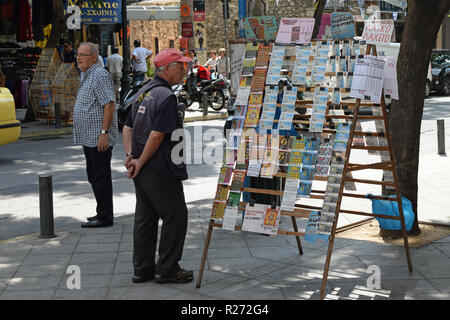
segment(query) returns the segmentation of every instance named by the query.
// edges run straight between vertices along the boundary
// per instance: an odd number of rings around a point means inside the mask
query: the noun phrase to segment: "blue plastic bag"
[[[371,198],[371,194],[366,195],[372,202],[372,213],[376,214],[380,214],[399,217],[398,201],[380,200]],[[406,230],[409,231],[411,230],[414,220],[414,213],[412,207],[411,201],[404,197],[401,197]],[[401,230],[401,222],[402,221],[376,217],[375,218],[379,223],[381,229],[394,230]],[[396,195],[392,195],[391,197],[396,197]]]

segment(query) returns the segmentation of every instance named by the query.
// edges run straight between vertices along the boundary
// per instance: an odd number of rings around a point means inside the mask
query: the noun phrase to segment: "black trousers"
[[[102,221],[113,222],[113,195],[112,184],[111,167],[112,147],[110,146],[108,150],[104,152],[99,152],[97,147],[84,147],[83,148],[86,160],[86,165],[88,180],[92,187],[96,199],[97,205],[96,210],[98,219]]]
[[[134,181],[136,193],[136,208],[134,224],[134,243],[133,260],[134,274],[138,276],[149,276],[155,273],[166,276],[180,270],[179,260],[181,260],[187,227],[187,222],[188,214],[184,196],[182,181],[178,180],[173,180],[155,171],[147,166],[144,166]],[[155,264],[155,257],[158,233],[158,224],[160,217],[163,221],[161,231],[158,253],[159,257],[157,264]]]

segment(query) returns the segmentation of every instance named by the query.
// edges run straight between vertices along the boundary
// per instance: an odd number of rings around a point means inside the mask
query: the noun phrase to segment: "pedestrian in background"
[[[185,283],[193,280],[193,272],[181,268],[178,262],[182,256],[187,227],[188,213],[184,195],[182,180],[188,179],[185,162],[175,163],[172,157],[172,150],[180,142],[172,140],[172,133],[177,129],[182,129],[183,124],[178,115],[177,104],[177,99],[171,88],[173,85],[181,83],[186,73],[184,63],[189,63],[193,59],[182,56],[176,49],[164,49],[154,59],[155,69],[155,78],[143,87],[138,94],[139,98],[133,105],[130,115],[123,129],[123,142],[127,157],[125,164],[128,170],[127,178],[133,178],[136,194],[136,207],[134,225],[134,240],[133,260],[134,274],[131,280],[136,283],[144,282],[155,278],[155,282],[162,283],[170,282],[177,283]],[[159,245],[159,259],[155,265],[155,258],[158,234],[158,226],[159,218],[163,220]]]
[[[224,48],[220,48],[219,51],[219,57],[218,61],[217,66],[216,65],[218,75],[223,77],[223,78],[227,79],[227,74],[229,73],[230,67],[230,61],[229,57],[226,57],[226,49]]]
[[[212,73],[216,71],[216,69],[215,69],[218,62],[217,52],[214,50],[213,49],[210,53],[210,58],[209,58],[204,66]]]
[[[145,74],[147,71],[147,62],[146,62],[152,55],[152,51],[149,50],[145,48],[141,47],[141,43],[139,39],[135,40],[134,39],[133,45],[134,43],[135,48],[132,53],[132,69],[135,81],[140,80],[142,80],[141,81],[145,79]]]
[[[123,57],[118,54],[119,50],[117,47],[113,47],[115,48],[112,48],[112,53],[106,60],[106,67],[109,72],[111,75],[114,84],[116,96],[116,101],[119,101],[119,91],[121,84],[122,73],[123,61]]]
[[[73,122],[74,144],[83,146],[85,156],[87,175],[95,196],[97,204],[95,216],[88,218],[88,222],[80,225],[84,228],[106,227],[113,225],[113,202],[111,168],[112,148],[116,141],[117,131],[117,117],[115,107],[115,94],[113,81],[110,74],[97,63],[99,55],[98,47],[94,43],[86,42],[80,45],[77,55],[77,62],[81,72],[80,85],[74,107]]]
[[[197,57],[196,53],[194,49],[190,49],[189,51],[189,55],[192,60],[189,64],[188,62],[188,72],[192,72],[193,67],[197,65],[198,65],[199,61]]]
[[[63,62],[66,63],[70,63],[77,62],[76,56],[77,52],[73,49],[72,44],[72,42],[68,40],[67,39],[64,43],[63,48]]]

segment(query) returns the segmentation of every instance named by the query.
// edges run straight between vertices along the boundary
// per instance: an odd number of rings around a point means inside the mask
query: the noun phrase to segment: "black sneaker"
[[[182,269],[172,274],[165,276],[164,277],[159,274],[155,274],[155,282],[160,283],[185,283],[190,282],[194,279],[193,272],[193,271]]]

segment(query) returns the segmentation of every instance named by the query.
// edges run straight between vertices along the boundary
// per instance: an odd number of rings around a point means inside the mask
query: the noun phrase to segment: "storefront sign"
[[[182,23],[182,37],[185,38],[189,38],[193,37],[193,23]]]
[[[194,0],[193,4],[194,10],[194,21],[206,21],[205,5],[205,1],[203,0]]]
[[[351,13],[341,13],[335,12],[331,14],[331,26],[332,38],[336,40],[341,40],[354,38],[355,32],[353,17]]]
[[[121,0],[103,0],[100,5],[95,5],[89,1],[85,1],[78,5],[81,11],[81,24],[99,24],[118,23],[122,23],[122,11]],[[64,10],[66,11],[66,6],[76,6],[76,1],[72,0],[67,0],[66,5]]]
[[[394,30],[394,22],[391,18],[390,20],[369,20],[365,21],[364,30],[362,36],[362,40],[365,40],[367,44],[383,45],[387,45],[391,42],[391,38]]]

